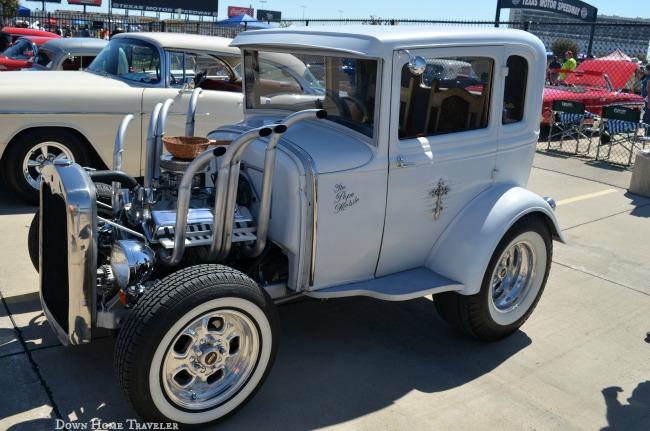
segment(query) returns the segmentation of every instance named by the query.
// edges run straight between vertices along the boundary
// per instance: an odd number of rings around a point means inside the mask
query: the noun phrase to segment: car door
[[[409,50],[410,54],[403,50],[394,53],[391,122],[389,141],[389,172],[385,228],[376,275],[382,276],[422,266],[437,239],[462,208],[480,193],[492,185],[497,145],[497,124],[500,117],[498,97],[494,97],[499,89],[499,59],[503,58],[503,46],[482,46]],[[423,83],[422,76],[413,75],[408,68],[409,56],[422,56],[429,65],[443,66],[449,69],[437,75],[427,76]],[[458,67],[467,64],[472,67]]]

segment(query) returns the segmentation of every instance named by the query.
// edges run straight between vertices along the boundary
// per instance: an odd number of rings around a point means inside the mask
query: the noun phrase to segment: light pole
[[[262,4],[262,8],[264,11],[265,7],[265,3],[267,3],[267,0],[260,0],[260,3]],[[258,11],[257,17],[254,18],[259,19],[260,19],[259,17],[261,16]]]
[[[344,11],[342,10],[337,11],[340,13],[340,18],[342,21],[342,15]]]
[[[305,9],[308,7],[305,5],[301,5],[301,7],[303,10],[302,18],[304,21],[305,15]]]

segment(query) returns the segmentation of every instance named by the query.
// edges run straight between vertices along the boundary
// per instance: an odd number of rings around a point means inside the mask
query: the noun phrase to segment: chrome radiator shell
[[[96,310],[97,226],[96,191],[95,186],[83,168],[67,160],[57,160],[56,162],[43,168],[41,187],[39,256],[40,296],[42,306],[47,319],[63,345],[75,345],[89,343]]]

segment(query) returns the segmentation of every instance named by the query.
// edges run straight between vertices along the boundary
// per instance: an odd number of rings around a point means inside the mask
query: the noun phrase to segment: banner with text
[[[68,4],[80,5],[91,6],[101,6],[102,4],[102,0],[67,0]]]
[[[499,8],[525,8],[558,13],[570,16],[586,22],[595,22],[597,15],[597,8],[579,0],[499,0]]]
[[[159,12],[168,13],[177,13],[180,9],[181,13],[187,14],[209,16],[218,16],[218,0],[212,0],[208,1],[202,0],[132,0],[116,1],[110,0],[112,8],[130,9],[134,10]]]
[[[228,10],[227,14],[229,19],[230,18],[246,14],[252,17],[254,16],[254,8],[250,7],[230,6],[228,6]]]

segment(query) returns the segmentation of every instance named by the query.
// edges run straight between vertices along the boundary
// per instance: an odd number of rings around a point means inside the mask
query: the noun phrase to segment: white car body
[[[366,26],[336,28],[267,30],[240,34],[231,44],[244,50],[277,51],[309,54],[309,50],[322,50],[332,54],[379,61],[375,116],[371,138],[336,123],[311,121],[285,133],[281,142],[286,139],[311,157],[318,186],[318,196],[313,260],[294,267],[294,289],[316,297],[330,297],[363,294],[390,300],[404,299],[449,290],[472,294],[477,292],[490,257],[502,236],[523,215],[533,212],[543,213],[554,227],[555,236],[562,237],[552,210],[543,199],[525,190],[538,138],[539,125],[536,120],[542,103],[541,92],[529,89],[544,86],[544,47],[534,36],[516,31],[481,29],[438,29],[434,32],[416,28],[385,28]],[[411,55],[427,58],[427,64],[437,61],[429,58],[489,57],[495,63],[489,109],[491,113],[485,127],[454,133],[415,136],[400,140],[400,106],[402,69]],[[293,204],[274,205],[270,230],[273,239],[284,246],[292,261],[301,262],[308,244],[301,243],[312,220],[303,217],[288,225],[282,221],[296,218]],[[505,62],[511,54],[525,58],[530,65],[521,121],[504,123],[501,116],[507,70]],[[262,123],[275,123],[283,111],[273,108],[270,97],[262,96],[256,109],[246,109],[244,123],[236,127],[240,131]],[[303,171],[277,181],[283,185],[272,192],[285,201],[290,199],[285,190],[301,190]],[[259,170],[265,147],[263,142],[255,142],[244,156],[245,165],[253,172]],[[291,171],[297,163],[289,150],[284,159],[278,155],[279,171]],[[294,97],[297,103],[315,98],[307,95],[274,94],[281,104]],[[209,136],[216,139],[235,135],[235,129],[225,127]],[[411,292],[404,285],[414,278],[431,287],[422,291],[420,282]],[[339,206],[339,192],[352,196],[342,211]],[[445,64],[468,65],[466,61],[444,60]],[[476,238],[470,232],[481,236],[480,246],[476,247]],[[305,197],[295,196],[296,203]]]
[[[133,81],[114,76],[102,76],[86,71],[73,72],[39,71],[30,73],[18,72],[3,73],[0,85],[3,101],[0,111],[0,155],[5,167],[3,172],[10,187],[22,197],[33,202],[38,200],[38,191],[24,186],[23,170],[23,147],[28,145],[22,138],[34,134],[64,131],[75,139],[84,152],[79,163],[93,167],[112,167],[112,154],[118,126],[126,114],[135,114],[127,131],[124,152],[123,170],[134,176],[141,176],[144,171],[143,153],[150,115],[155,105],[169,98],[173,99],[165,132],[169,136],[183,135],[191,91],[181,87],[184,82],[172,83],[166,71],[170,70],[170,53],[194,53],[205,56],[214,55],[234,67],[239,60],[239,49],[228,46],[231,40],[218,37],[171,33],[124,33],[116,36],[109,44],[127,40],[136,40],[156,47],[161,58],[162,78],[158,83]],[[217,125],[235,122],[241,119],[242,92],[204,90],[197,105],[195,133],[201,137]],[[46,152],[50,159],[61,155],[55,139],[50,139]],[[28,174],[32,180],[31,188],[38,183],[38,172],[33,171]],[[186,80],[194,75],[188,73]],[[8,155],[13,147],[13,156]]]

